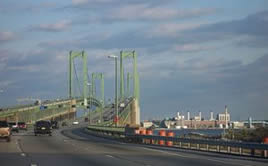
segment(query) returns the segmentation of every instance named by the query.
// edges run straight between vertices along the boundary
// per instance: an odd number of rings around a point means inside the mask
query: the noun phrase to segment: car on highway
[[[0,121],[0,138],[2,139],[6,139],[7,142],[10,142],[11,138],[11,130],[7,122],[8,121]]]
[[[43,121],[37,121],[34,126],[34,133],[36,137],[38,134],[43,134],[41,135],[48,134],[50,136],[52,136],[52,132],[51,128],[52,130],[51,123],[49,121],[45,121],[41,120]]]
[[[18,122],[18,128],[21,130],[26,130],[27,132],[27,124],[24,122]]]
[[[11,131],[13,131],[17,133],[19,132],[19,128],[17,123],[15,122],[9,122],[8,124],[11,129]]]
[[[71,124],[76,125],[80,124],[79,123],[78,121],[75,121]]]
[[[59,125],[57,121],[51,121],[51,125],[52,129],[59,129]]]

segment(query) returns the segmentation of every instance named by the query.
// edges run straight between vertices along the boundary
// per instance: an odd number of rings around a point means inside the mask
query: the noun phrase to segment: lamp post
[[[87,84],[89,88],[89,96],[90,108],[88,110],[88,118],[89,124],[91,124],[91,120],[90,111],[92,104],[91,97],[90,88],[92,84],[88,82]]]
[[[115,61],[115,116],[116,114],[115,118],[116,122],[116,126],[118,126],[118,99],[117,90],[118,86],[117,75],[117,61],[118,57],[114,55],[111,55],[107,57],[109,58],[113,58]]]

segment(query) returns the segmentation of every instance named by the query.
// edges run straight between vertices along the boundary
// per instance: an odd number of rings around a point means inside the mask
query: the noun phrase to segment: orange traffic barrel
[[[149,129],[146,130],[146,135],[153,135],[153,131]],[[146,144],[153,144],[153,143],[152,139],[146,139],[145,143],[146,141]]]
[[[140,135],[146,135],[146,130],[142,129],[140,131]]]
[[[263,140],[264,145],[265,144],[268,144],[268,137],[265,137]]]
[[[140,135],[146,135],[146,130],[144,129],[140,129]],[[142,139],[142,143],[146,143],[146,139]]]
[[[174,137],[174,132],[168,132],[167,135],[169,137]],[[168,146],[173,146],[173,142],[171,141],[167,141],[166,144]]]
[[[166,136],[166,131],[164,130],[160,130],[159,132],[159,136]],[[159,140],[158,144],[161,145],[165,145],[165,141],[163,140]]]
[[[146,135],[153,135],[153,131],[149,129],[147,130],[146,131]]]
[[[166,136],[166,131],[164,130],[160,130],[159,132],[159,136]]]

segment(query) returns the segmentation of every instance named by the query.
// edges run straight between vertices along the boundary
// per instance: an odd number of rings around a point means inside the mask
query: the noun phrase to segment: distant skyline
[[[106,57],[111,54],[119,55],[120,50],[136,50],[138,57],[138,70],[140,75],[141,113],[141,119],[173,117],[178,111],[187,110],[198,113],[199,109],[208,117],[211,110],[216,114],[224,111],[224,106],[228,105],[233,120],[245,120],[250,116],[254,119],[268,119],[268,0],[262,0],[163,0],[51,0],[43,1],[25,0],[21,1],[9,0],[1,0],[0,5],[0,107],[17,104],[16,99],[26,97],[46,99],[66,98],[68,94],[68,51],[73,50],[84,50],[88,53],[89,75],[93,72],[104,72],[105,78],[105,89],[106,99],[113,98],[114,76],[114,63]],[[81,61],[76,60],[77,72],[81,71]],[[128,71],[132,71],[130,65],[126,65]]]

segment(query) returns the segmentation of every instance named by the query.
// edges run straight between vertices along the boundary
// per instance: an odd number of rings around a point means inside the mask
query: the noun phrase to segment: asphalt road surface
[[[52,136],[45,135],[43,136],[34,136],[33,131],[30,130],[26,132],[15,133],[12,138],[12,141],[8,143],[3,140],[0,140],[0,166],[80,166],[96,166],[100,165],[119,166],[173,166],[223,166],[267,166],[268,160],[264,159],[251,158],[236,156],[213,153],[205,152],[200,152],[191,150],[173,149],[158,147],[125,143],[93,136],[86,134],[83,128],[77,126],[77,128],[54,130]]]

